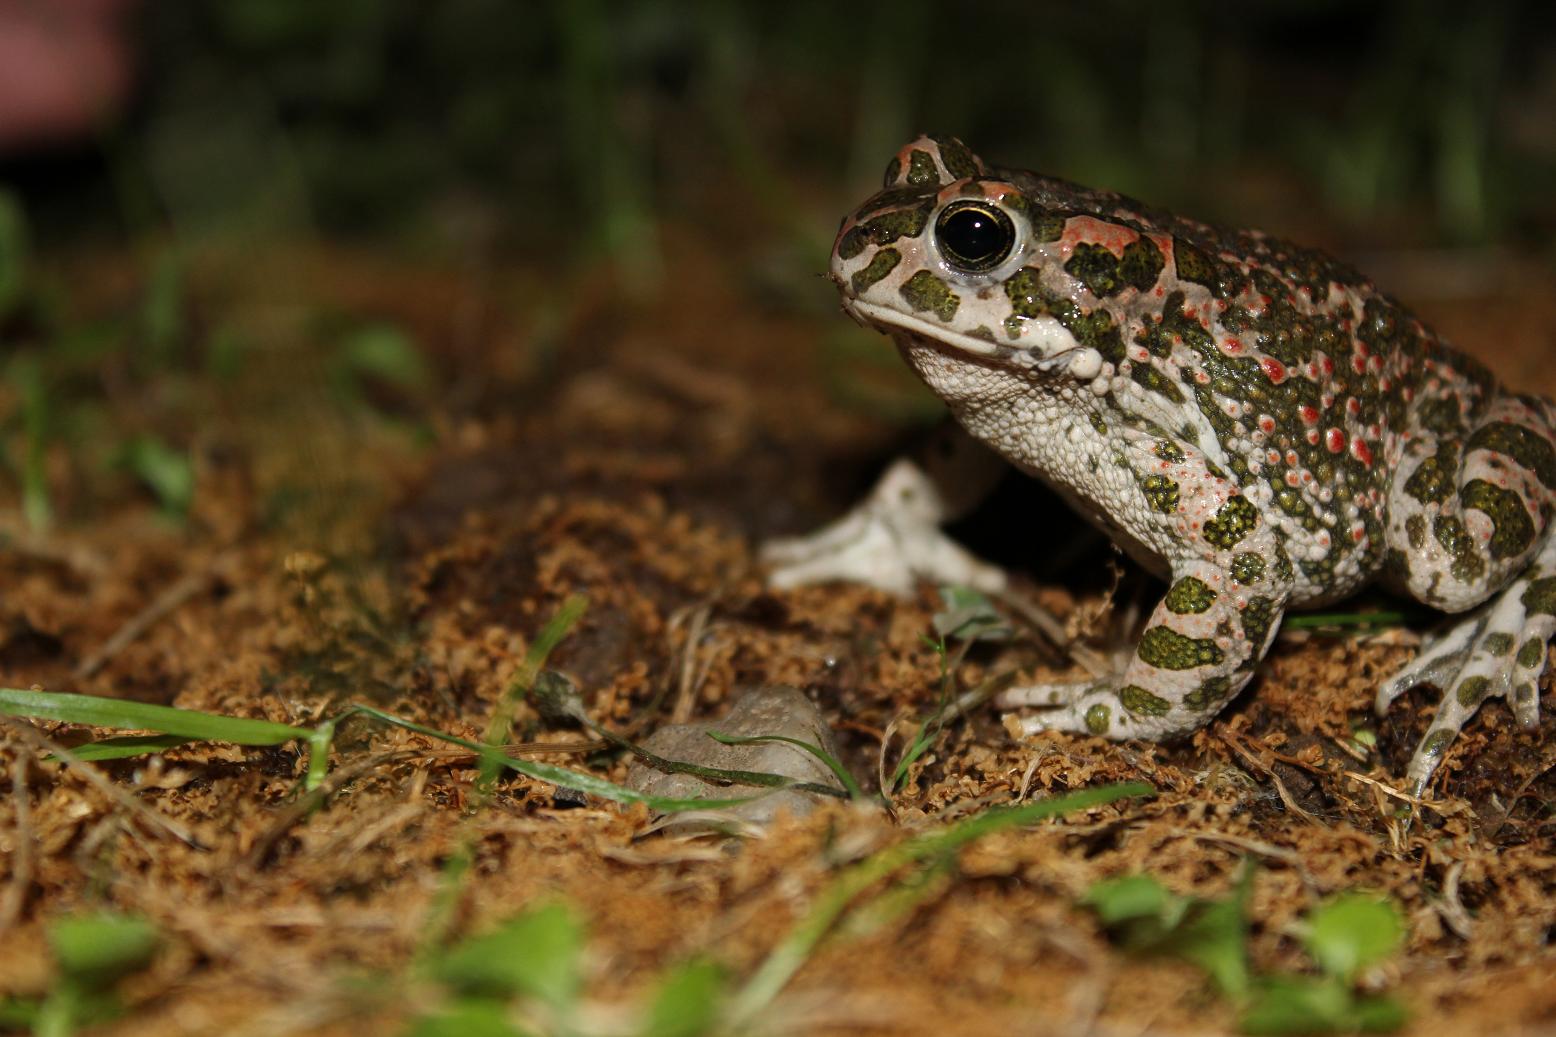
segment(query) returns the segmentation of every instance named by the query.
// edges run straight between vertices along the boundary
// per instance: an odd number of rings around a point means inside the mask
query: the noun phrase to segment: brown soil
[[[1375,721],[1370,690],[1409,654],[1411,632],[1370,637],[1282,636],[1252,689],[1189,743],[1167,747],[1054,735],[1016,744],[989,706],[951,724],[886,812],[837,804],[738,847],[652,834],[646,810],[576,799],[517,776],[482,802],[471,757],[402,730],[348,723],[336,742],[332,795],[313,813],[291,809],[306,762],[297,749],[195,745],[154,759],[99,765],[115,796],[5,729],[0,986],[27,995],[51,982],[43,928],[62,911],[106,905],[148,916],[169,938],[153,969],[130,980],[120,1033],[387,1033],[409,1016],[408,965],[425,940],[445,862],[464,844],[474,852],[453,924],[477,932],[533,903],[562,896],[588,918],[592,999],[631,1005],[668,964],[707,954],[739,978],[754,969],[843,865],[926,828],[994,804],[1124,779],[1149,781],[1161,794],[977,842],[917,905],[872,931],[831,939],[806,964],[767,1015],[774,1027],[809,1033],[1221,1032],[1233,1017],[1192,967],[1119,954],[1075,901],[1096,879],[1147,870],[1181,893],[1225,894],[1244,857],[1257,857],[1250,949],[1260,969],[1304,968],[1292,922],[1324,894],[1357,886],[1389,893],[1409,918],[1408,948],[1380,977],[1413,1011],[1412,1034],[1556,1030],[1556,743],[1553,725],[1522,733],[1501,704],[1487,706],[1456,745],[1413,826],[1393,789],[1433,704],[1420,690]],[[887,415],[925,410],[901,371],[864,363],[839,374],[824,343],[846,323],[824,304],[813,319],[785,316],[720,252],[693,238],[667,246],[673,282],[653,305],[634,305],[595,276],[545,284],[523,274],[398,268],[335,250],[244,259],[245,284],[274,284],[265,262],[285,273],[291,306],[393,316],[434,352],[445,392],[432,399],[374,396],[375,418],[340,413],[308,385],[313,331],[240,294],[235,266],[211,265],[198,298],[292,345],[266,377],[216,393],[187,434],[201,460],[195,512],[183,527],[160,521],[133,486],[108,493],[95,512],[44,537],[16,530],[0,559],[0,683],[121,696],[307,725],[356,700],[474,739],[541,626],[570,594],[588,595],[588,612],[549,661],[576,679],[596,720],[633,734],[673,716],[709,717],[742,685],[778,681],[805,689],[832,720],[848,764],[873,789],[882,752],[894,759],[938,695],[940,658],[922,642],[939,603],[931,587],[906,602],[855,586],[768,592],[752,554],[763,537],[811,529],[847,506],[905,439]],[[1023,573],[1021,590],[1112,646],[1109,621],[1138,592],[1127,579],[1108,609],[1111,554],[1039,490],[1005,488],[1005,511],[968,526],[973,544]],[[1414,299],[1432,321],[1518,386],[1552,392],[1556,296],[1509,261],[1499,298]],[[1067,665],[1034,634],[973,652],[952,677],[959,691],[1007,669],[1043,676]],[[169,607],[87,676],[75,671],[169,592]],[[535,757],[621,780],[627,765],[617,756],[552,753]],[[521,709],[516,738],[577,743]],[[432,446],[419,445],[384,416],[430,418]],[[191,831],[193,847],[125,805],[130,801]],[[273,501],[301,477],[304,501],[277,518]],[[51,470],[64,501],[83,477],[62,461]],[[82,270],[107,300],[126,290],[111,275]],[[39,723],[52,739],[79,743],[89,732]],[[1349,747],[1355,728],[1376,732],[1377,752]]]

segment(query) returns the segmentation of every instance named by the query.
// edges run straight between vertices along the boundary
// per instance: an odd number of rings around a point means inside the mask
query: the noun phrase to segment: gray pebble
[[[666,759],[715,768],[765,772],[841,789],[837,778],[823,762],[805,750],[785,743],[767,742],[750,745],[725,745],[707,736],[707,730],[738,737],[777,735],[807,741],[835,758],[839,755],[833,735],[817,709],[803,693],[792,687],[775,685],[751,688],[740,694],[726,715],[719,719],[662,727],[642,743],[643,748]],[[626,784],[637,791],[660,797],[713,799],[757,795],[761,798],[719,810],[737,821],[760,826],[768,823],[782,810],[799,817],[812,811],[826,797],[794,789],[771,791],[751,786],[714,784],[692,775],[664,773],[636,760],[629,769]]]

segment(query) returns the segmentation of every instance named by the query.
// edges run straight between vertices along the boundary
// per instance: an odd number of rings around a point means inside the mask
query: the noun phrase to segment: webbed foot
[[[1046,730],[1096,735],[1118,740],[1135,738],[1161,740],[1182,736],[1200,728],[1236,687],[1231,680],[1210,679],[1211,695],[1179,697],[1171,687],[1159,687],[1160,694],[1127,680],[1126,672],[1082,681],[1051,681],[1008,689],[995,698],[996,706],[1024,712],[1006,716],[1007,725],[1013,725],[1017,734],[1024,738]]]
[[[1425,646],[1419,656],[1378,689],[1375,711],[1382,715],[1396,698],[1418,684],[1432,684],[1443,691],[1438,711],[1412,757],[1406,774],[1411,794],[1420,797],[1459,731],[1485,701],[1496,696],[1509,700],[1519,725],[1531,729],[1539,724],[1539,680],[1547,665],[1547,645],[1556,629],[1556,579],[1527,576],[1514,581],[1490,603],[1473,612]]]
[[[1043,731],[1059,731],[1107,735],[1112,725],[1112,710],[1117,704],[1117,679],[1101,678],[1092,680],[1045,682],[1007,689],[994,698],[996,706],[1010,710],[1036,710],[1007,717],[1007,722],[1015,725],[1020,736],[1029,737]]]

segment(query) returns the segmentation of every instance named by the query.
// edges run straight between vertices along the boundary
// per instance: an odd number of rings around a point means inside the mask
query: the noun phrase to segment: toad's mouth
[[[1005,344],[994,340],[953,330],[899,310],[851,298],[843,304],[858,323],[885,331],[889,327],[905,332],[931,346],[983,358],[1017,369],[1050,375],[1066,373],[1080,380],[1094,379],[1100,371],[1103,357],[1094,349],[1083,346],[1056,320],[1047,316],[1027,319],[1021,345]]]

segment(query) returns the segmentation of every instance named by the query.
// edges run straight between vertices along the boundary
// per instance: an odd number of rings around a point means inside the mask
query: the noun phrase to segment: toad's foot
[[[1003,709],[1024,711],[1004,717],[1007,727],[1023,738],[1049,731],[1108,735],[1112,707],[1117,704],[1121,678],[1115,676],[1085,681],[1059,681],[1045,682],[1007,689],[994,698],[995,705]]]
[[[890,467],[867,499],[841,519],[808,536],[771,541],[762,546],[760,557],[771,569],[769,584],[779,589],[834,580],[865,583],[898,594],[910,593],[917,578],[994,593],[1004,589],[1008,578],[1002,570],[977,558],[940,531],[939,524],[946,519],[947,508],[934,482],[916,465],[904,459]]]
[[[1420,656],[1379,688],[1374,708],[1381,715],[1399,695],[1420,684],[1432,684],[1444,692],[1437,713],[1414,754],[1407,772],[1410,792],[1420,797],[1460,729],[1487,699],[1501,697],[1509,700],[1519,725],[1533,729],[1539,722],[1538,681],[1547,664],[1547,645],[1556,629],[1556,577],[1538,577],[1538,568],[1513,582],[1493,600],[1426,645]],[[1549,546],[1540,559],[1545,563],[1553,552]]]
[[[1008,689],[994,698],[997,707],[1024,711],[1005,715],[1007,728],[1023,739],[1048,730],[1097,735],[1117,740],[1132,739],[1164,740],[1185,735],[1205,725],[1207,709],[1195,699],[1185,708],[1128,681],[1122,672],[1109,677],[1084,681],[1052,681]],[[1219,696],[1232,686],[1230,681],[1218,681],[1214,686]]]

